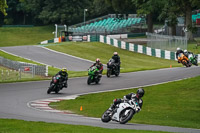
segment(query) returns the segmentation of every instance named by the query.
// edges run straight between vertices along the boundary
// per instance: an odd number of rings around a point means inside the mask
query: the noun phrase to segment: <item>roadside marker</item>
[[[83,109],[81,105],[80,110],[81,112]]]

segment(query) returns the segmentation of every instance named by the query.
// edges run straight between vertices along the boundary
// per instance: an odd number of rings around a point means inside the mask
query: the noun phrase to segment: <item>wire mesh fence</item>
[[[0,65],[11,69],[14,70],[19,71],[19,75],[20,73],[22,74],[21,72],[30,74],[30,72],[33,78],[34,76],[35,75],[48,76],[48,66],[42,65],[41,66],[29,63],[21,62],[14,61],[0,57]]]
[[[177,48],[178,47],[184,50],[185,49],[187,49],[187,38],[185,37],[174,36],[162,35],[157,34],[153,33],[146,33],[148,41],[147,43],[147,47],[151,47],[152,48],[166,50],[173,51],[175,52]]]

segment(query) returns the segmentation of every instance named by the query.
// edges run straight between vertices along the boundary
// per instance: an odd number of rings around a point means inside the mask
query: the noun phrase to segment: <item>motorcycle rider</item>
[[[188,55],[191,54],[192,54],[193,58],[194,57],[193,53],[188,51],[186,49],[184,50],[184,54],[188,59]]]
[[[136,94],[134,93],[130,93],[124,96],[123,99],[114,99],[113,103],[109,109],[109,110],[113,111],[115,109],[116,105],[117,105],[125,101],[131,100],[132,99],[136,102],[137,102],[140,108],[140,109],[137,110],[138,113],[141,109],[143,104],[143,100],[141,99],[143,96],[145,92],[143,88],[140,88],[138,89]]]
[[[184,53],[183,50],[181,50],[178,46],[176,54],[176,59],[178,59],[178,55],[181,53],[185,54]],[[178,63],[180,63],[179,60]]]
[[[60,75],[61,77],[61,82],[63,83],[63,87],[66,87],[66,89],[68,85],[67,84],[68,76],[67,69],[66,68],[62,68],[56,75]]]
[[[114,63],[118,71],[120,71],[120,57],[117,52],[114,52],[112,58],[115,62]]]
[[[99,70],[97,74],[102,74],[103,70],[103,64],[101,63],[99,58],[97,58],[96,61],[91,67],[96,66]]]

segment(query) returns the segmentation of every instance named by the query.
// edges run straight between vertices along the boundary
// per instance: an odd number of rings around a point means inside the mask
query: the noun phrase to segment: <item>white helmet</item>
[[[115,55],[118,55],[118,53],[116,52],[112,53]]]
[[[181,49],[179,48],[178,46],[177,51]]]
[[[186,53],[187,51],[185,48],[184,52]]]

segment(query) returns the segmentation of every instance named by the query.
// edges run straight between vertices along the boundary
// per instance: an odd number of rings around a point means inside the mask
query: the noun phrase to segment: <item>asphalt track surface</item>
[[[59,68],[67,67],[68,70],[73,71],[87,71],[87,70],[94,62],[88,60],[82,59],[69,55],[49,50],[44,47],[42,47],[34,45],[35,46],[24,46],[6,47],[1,47],[0,49],[15,55],[25,58],[42,63],[47,65],[52,66]]]
[[[34,109],[27,106],[27,103],[34,100],[51,98],[68,96],[73,95],[79,95],[88,93],[92,93],[104,91],[109,91],[122,89],[132,88],[140,86],[145,86],[182,79],[186,78],[193,77],[200,75],[200,67],[194,67],[188,68],[183,67],[179,68],[173,68],[154,70],[148,71],[144,71],[120,74],[120,77],[114,77],[108,78],[104,76],[102,78],[99,85],[87,85],[87,77],[69,79],[69,87],[63,90],[58,94],[53,94],[47,95],[46,92],[50,81],[27,82],[21,83],[0,84],[0,118],[5,118],[20,119],[30,121],[40,121],[56,123],[61,123],[79,125],[86,125],[98,127],[117,129],[131,129],[144,130],[165,131],[172,132],[195,133],[199,133],[200,131],[199,129],[184,128],[164,126],[150,125],[130,123],[124,125],[114,122],[105,123],[101,122],[100,118],[92,118],[75,115],[69,114],[62,114],[49,112],[39,111]],[[111,100],[107,102],[112,102]]]

